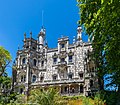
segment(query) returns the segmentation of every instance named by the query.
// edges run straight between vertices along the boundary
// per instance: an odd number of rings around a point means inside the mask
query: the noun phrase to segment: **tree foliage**
[[[12,82],[11,78],[7,76],[6,69],[6,68],[9,64],[11,61],[11,56],[9,52],[7,50],[0,46],[0,104],[5,105],[10,102],[11,99],[15,96],[13,92],[11,90],[11,86]]]
[[[6,67],[8,66],[11,61],[11,56],[9,52],[1,46],[0,47],[0,76],[2,76],[5,72]]]
[[[97,67],[99,79],[103,80],[103,76],[106,74],[112,74],[111,79],[112,81],[110,85],[116,84],[120,89],[120,0],[76,0],[78,1],[78,5],[80,9],[80,19],[79,24],[84,25],[86,31],[92,41],[94,52],[95,61],[98,68]],[[100,84],[101,84],[100,80],[99,83]]]
[[[50,88],[46,90],[42,89],[44,90],[38,89],[36,89],[32,90],[29,98],[29,103],[33,103],[41,105],[62,105],[61,99],[60,95],[59,95],[57,90],[53,88]]]

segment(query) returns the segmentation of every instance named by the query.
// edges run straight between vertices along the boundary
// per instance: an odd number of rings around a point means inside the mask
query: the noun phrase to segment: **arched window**
[[[36,78],[37,80],[36,75],[33,75],[32,77],[32,81],[33,83],[36,82]]]
[[[26,75],[24,75],[24,83],[26,80]]]
[[[20,94],[23,94],[23,88],[20,88]]]
[[[93,80],[90,80],[90,87],[94,86],[93,85]]]
[[[21,82],[23,82],[23,74],[21,77]]]
[[[44,65],[44,61],[41,62],[41,67],[45,66]]]
[[[83,72],[82,72],[77,73],[79,74],[80,79],[83,79],[83,75],[84,77]]]
[[[53,58],[53,64],[56,64],[57,62],[57,58]]]
[[[69,62],[73,62],[72,61],[73,58],[71,54],[69,57]]]
[[[67,92],[67,88],[68,89],[66,85],[64,88],[64,92]]]
[[[26,80],[26,75],[22,75],[21,78],[21,82],[25,82]]]
[[[41,82],[43,82],[44,78],[44,76],[41,76],[40,79]]]
[[[80,93],[83,93],[83,85],[80,85]]]
[[[22,60],[23,65],[24,64],[26,63],[26,59],[24,57]]]
[[[57,74],[53,74],[53,76],[52,74],[53,80],[57,80]]]
[[[68,75],[68,78],[71,79],[72,79],[73,75],[73,73],[71,71]]]
[[[61,48],[64,48],[65,46],[65,44],[61,44]]]
[[[37,62],[35,58],[33,61],[34,66],[36,66]]]

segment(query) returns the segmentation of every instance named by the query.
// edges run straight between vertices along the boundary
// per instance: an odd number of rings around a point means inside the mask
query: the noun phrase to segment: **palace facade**
[[[97,91],[97,85],[96,68],[95,64],[92,60],[90,56],[92,52],[92,46],[90,42],[83,42],[82,39],[82,28],[80,27],[77,28],[76,37],[78,38],[74,39],[76,38],[73,39],[73,44],[69,44],[69,38],[67,37],[58,38],[57,48],[52,48],[52,49],[48,47],[47,43],[45,43],[45,39],[46,31],[43,26],[38,35],[38,39],[36,39],[32,38],[32,33],[30,33],[30,38],[26,38],[26,34],[24,34],[24,38],[23,43],[24,41],[23,49],[18,49],[16,59],[13,65],[13,87],[14,91],[15,91],[22,94],[28,94],[29,90],[33,89],[34,88],[44,88],[44,89],[49,87],[52,86],[59,89],[61,95],[82,95],[87,96],[96,91]],[[54,43],[54,38],[53,41]]]

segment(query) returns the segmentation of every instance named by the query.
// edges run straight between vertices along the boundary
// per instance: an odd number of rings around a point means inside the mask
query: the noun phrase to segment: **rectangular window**
[[[40,79],[41,82],[43,82],[44,78],[44,76],[41,76]]]
[[[57,58],[53,58],[53,64],[56,64],[57,62]]]
[[[57,78],[57,76],[53,76],[53,80],[56,80]]]
[[[53,80],[57,80],[57,74],[53,74],[52,76]]]
[[[63,58],[62,57],[61,62],[64,62],[66,60]]]
[[[72,55],[70,56],[69,57],[69,62],[72,62],[72,57],[73,59]]]
[[[72,74],[69,74],[69,79],[72,79]]]
[[[66,46],[63,44],[61,44],[61,48],[64,48]]]
[[[44,61],[41,62],[41,67],[45,66],[44,65]]]
[[[80,79],[83,79],[83,73],[79,73]]]
[[[22,75],[21,77],[21,81],[22,83],[24,79]]]

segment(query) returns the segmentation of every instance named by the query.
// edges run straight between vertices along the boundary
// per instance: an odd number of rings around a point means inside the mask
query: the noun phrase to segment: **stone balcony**
[[[34,86],[39,85],[43,85],[41,86],[48,85],[56,85],[65,84],[78,83],[83,83],[84,81],[84,79],[64,79],[60,80],[49,80],[41,82],[39,81],[37,81],[37,82],[30,84]]]
[[[68,63],[65,61],[60,61],[62,62],[58,62],[58,65],[66,65]]]

